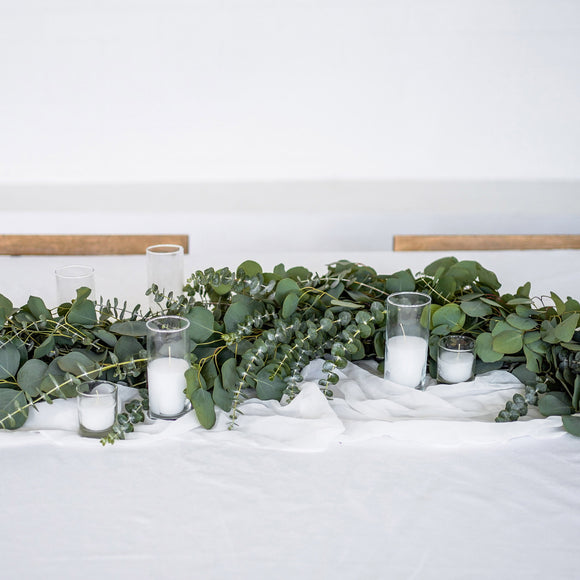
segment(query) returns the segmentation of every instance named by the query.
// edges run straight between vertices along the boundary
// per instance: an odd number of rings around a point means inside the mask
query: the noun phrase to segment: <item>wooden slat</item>
[[[148,246],[160,244],[174,244],[183,246],[184,252],[188,253],[189,235],[184,235],[0,235],[0,254],[5,255],[117,255],[144,254]]]
[[[467,250],[527,250],[550,249],[580,249],[580,235],[395,235],[393,239],[393,251],[441,251],[454,250],[458,251]]]

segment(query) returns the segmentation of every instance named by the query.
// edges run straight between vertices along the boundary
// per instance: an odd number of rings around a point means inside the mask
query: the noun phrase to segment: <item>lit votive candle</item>
[[[474,375],[475,360],[474,349],[475,344],[473,339],[467,336],[461,335],[449,335],[444,337],[439,341],[437,365],[437,376],[438,382],[451,384],[469,381],[473,379]]]
[[[77,387],[77,395],[79,426],[79,431],[82,436],[100,438],[106,435],[111,429],[115,423],[117,412],[117,386],[111,382],[96,382],[83,383]]]
[[[385,377],[398,384],[414,388],[420,386],[425,376],[426,363],[427,359],[428,344],[426,340],[420,337],[414,336],[395,336],[387,340],[387,351],[388,355],[385,364]]]
[[[189,367],[188,362],[181,358],[164,357],[149,361],[147,369],[147,375],[149,395],[149,409],[152,416],[165,417],[173,417],[183,412],[186,402],[185,390],[186,386],[185,372]]]

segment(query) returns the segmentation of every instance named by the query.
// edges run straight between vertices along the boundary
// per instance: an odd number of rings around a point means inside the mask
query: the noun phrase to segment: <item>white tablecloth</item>
[[[378,578],[475,579],[502,578],[577,578],[575,541],[580,531],[580,440],[562,431],[560,418],[543,419],[535,412],[515,423],[495,424],[492,417],[521,386],[506,372],[494,372],[466,385],[432,385],[424,392],[399,387],[376,376],[368,363],[347,366],[330,402],[316,388],[319,362],[309,366],[302,391],[290,405],[248,400],[236,431],[227,430],[228,416],[223,412],[212,432],[200,428],[193,413],[173,422],[146,422],[130,438],[107,447],[76,435],[75,401],[60,401],[40,407],[18,432],[0,432],[2,466],[0,578],[102,578]],[[529,279],[536,294],[555,292],[578,297],[580,252],[493,252],[464,254],[495,271],[508,292]],[[71,261],[63,258],[2,258],[2,292],[20,304],[34,288],[49,300],[54,266]],[[88,258],[96,266],[102,294],[136,300],[143,291],[144,257]],[[438,255],[387,252],[368,256],[347,256],[387,272],[407,267],[417,272]],[[269,268],[279,261],[321,269],[325,263],[345,256],[266,256],[256,257]],[[188,267],[236,265],[248,256],[216,256],[213,261],[190,255]]]

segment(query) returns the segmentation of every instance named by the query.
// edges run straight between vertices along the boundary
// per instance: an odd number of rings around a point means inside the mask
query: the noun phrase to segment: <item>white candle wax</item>
[[[458,383],[470,380],[473,372],[474,356],[473,352],[462,352],[459,350],[455,352],[444,351],[439,354],[437,368],[439,379],[448,383]]]
[[[110,429],[113,425],[116,419],[115,406],[115,400],[113,396],[98,396],[91,397],[87,397],[83,399],[79,409],[79,419],[82,426],[87,430],[99,432]]]
[[[154,415],[171,416],[177,415],[183,411],[186,401],[186,397],[184,391],[186,386],[185,371],[190,367],[186,360],[179,358],[162,357],[149,362],[147,370],[147,374],[149,397],[149,406],[150,410]]]
[[[424,379],[427,357],[428,344],[426,340],[420,337],[412,336],[395,336],[388,339],[387,344],[387,359],[385,365],[386,374],[387,378],[395,383],[411,387],[418,387]]]

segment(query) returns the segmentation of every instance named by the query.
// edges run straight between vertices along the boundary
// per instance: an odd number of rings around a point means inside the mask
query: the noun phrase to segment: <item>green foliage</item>
[[[320,387],[329,397],[338,379],[337,371],[353,360],[384,358],[385,299],[390,293],[404,290],[428,293],[432,298],[430,370],[436,372],[436,341],[449,333],[464,333],[476,339],[477,368],[481,371],[497,368],[510,369],[525,385],[524,394],[517,394],[500,412],[496,421],[512,421],[527,413],[528,405],[538,405],[545,414],[579,411],[580,398],[580,303],[570,297],[564,300],[553,293],[545,303],[530,297],[530,283],[525,283],[513,294],[500,294],[497,276],[474,261],[445,257],[430,264],[416,277],[408,269],[389,275],[379,274],[371,267],[342,260],[329,265],[325,274],[313,273],[301,266],[288,269],[281,263],[268,273],[256,262],[246,261],[235,270],[210,268],[192,273],[181,296],[163,296],[154,285],[149,291],[164,313],[185,316],[190,322],[191,369],[186,373],[186,394],[203,426],[210,429],[216,421],[216,406],[230,413],[232,426],[239,420],[240,404],[248,395],[266,399],[292,398],[298,393],[304,367],[316,358],[324,359]],[[49,311],[40,298],[32,297],[23,307],[15,309],[8,298],[0,297],[0,427],[19,428],[33,403],[73,395],[77,383],[100,376],[138,387],[145,386],[146,353],[145,349],[146,321],[153,313],[142,314],[138,307],[130,312],[115,299],[96,305],[82,288],[73,302]],[[141,388],[141,398],[128,404],[105,443],[123,438],[146,415],[147,389]],[[567,430],[574,433],[579,430],[574,416],[568,416]]]

